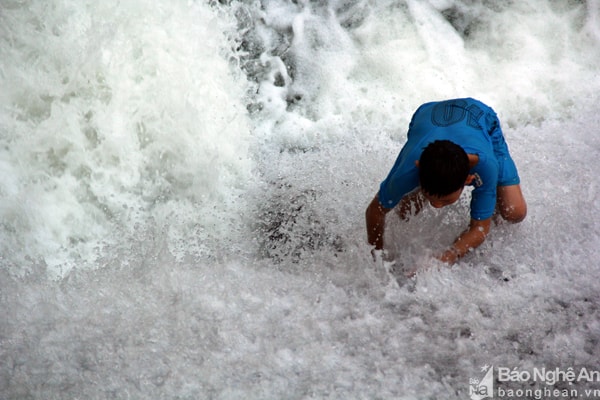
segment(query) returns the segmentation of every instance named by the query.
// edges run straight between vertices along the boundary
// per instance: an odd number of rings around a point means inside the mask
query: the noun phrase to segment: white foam
[[[4,199],[8,204],[22,197],[31,197],[31,208],[19,216],[21,222],[9,227],[28,240],[27,256],[44,261],[51,269],[87,264],[94,267],[98,256],[92,249],[102,245],[117,245],[116,239],[122,235],[131,238],[135,231],[148,229],[148,223],[175,227],[176,234],[189,248],[201,246],[203,241],[230,237],[235,230],[222,221],[235,211],[231,206],[242,201],[240,197],[251,178],[252,163],[248,153],[249,130],[244,101],[245,83],[239,73],[230,69],[225,58],[228,29],[231,23],[203,5],[158,6],[150,8],[135,3],[119,7],[97,5],[88,7],[57,4],[49,10],[37,3],[32,9],[17,8],[6,13],[16,45],[5,39],[3,49],[16,52],[15,57],[4,58],[2,70],[11,77],[2,120],[14,139],[6,143],[3,157],[18,167],[22,195]],[[173,239],[172,251],[185,254],[183,242]],[[29,21],[32,15],[43,19],[36,33]]]
[[[600,237],[598,225],[598,112],[600,45],[597,34],[598,2],[469,2],[455,1],[405,2],[383,1],[269,2],[218,4],[129,1],[92,4],[53,2],[5,3],[0,14],[0,319],[0,393],[10,398],[417,398],[469,398],[469,379],[480,379],[483,364],[513,368],[596,367],[598,348]],[[410,115],[421,102],[459,95],[475,96],[496,108],[522,179],[530,213],[522,224],[496,226],[484,245],[453,268],[441,268],[429,258],[467,225],[467,199],[446,210],[427,210],[405,225],[390,215],[387,237],[403,266],[429,265],[413,282],[373,264],[364,232],[364,211],[403,144]],[[226,59],[247,69],[250,83]]]

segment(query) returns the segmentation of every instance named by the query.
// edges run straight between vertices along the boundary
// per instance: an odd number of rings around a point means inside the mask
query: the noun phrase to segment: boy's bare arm
[[[368,243],[375,246],[376,251],[383,249],[383,240],[385,225],[385,215],[393,208],[384,208],[379,202],[378,193],[370,203],[366,211],[366,220]],[[408,219],[410,215],[415,215],[420,212],[424,204],[424,199],[418,190],[403,197],[396,208],[399,217],[403,220]]]
[[[478,221],[480,220],[471,220],[469,228],[458,237],[450,249],[444,252],[438,259],[446,263],[452,264],[472,250],[476,248],[484,242],[486,237],[489,232],[492,218],[487,218],[489,219]]]
[[[374,245],[376,250],[381,250],[383,247],[383,240],[385,224],[385,216],[391,209],[384,208],[379,202],[378,195],[377,193],[367,208],[365,215],[366,217],[367,238],[369,244]]]

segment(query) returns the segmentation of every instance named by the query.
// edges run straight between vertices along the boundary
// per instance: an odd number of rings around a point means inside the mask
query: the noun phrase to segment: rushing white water
[[[0,10],[0,399],[140,398],[189,399],[468,399],[470,378],[482,379],[481,367],[600,369],[600,219],[599,182],[596,171],[600,168],[600,1],[528,0],[513,2],[455,0],[225,1],[120,1],[89,2],[4,0]],[[364,210],[401,149],[412,112],[423,102],[459,96],[476,97],[496,109],[520,173],[530,212],[523,224],[496,226],[482,247],[451,268],[427,269],[413,281],[372,262],[364,228]],[[390,214],[386,240],[399,265],[434,266],[429,256],[449,244],[468,222],[468,192],[459,204],[440,210],[429,209],[405,224]],[[600,389],[598,382],[560,383],[557,388]],[[512,382],[499,387],[521,389],[533,386]]]

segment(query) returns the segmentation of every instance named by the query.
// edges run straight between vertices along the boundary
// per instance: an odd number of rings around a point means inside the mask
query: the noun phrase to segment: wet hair
[[[451,194],[464,187],[469,171],[469,160],[467,154],[462,147],[448,140],[438,140],[431,143],[425,148],[420,157],[419,164],[419,176],[421,189],[429,195],[440,197]]]

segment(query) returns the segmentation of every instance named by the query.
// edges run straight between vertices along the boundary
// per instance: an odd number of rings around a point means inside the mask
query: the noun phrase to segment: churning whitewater
[[[528,0],[513,2],[458,0],[383,0],[115,1],[95,2],[4,0],[0,12],[0,399],[467,399],[488,394],[516,398],[545,393],[546,398],[599,398],[600,385],[593,372],[600,370],[600,181],[600,0]],[[456,204],[439,211],[429,207],[406,223],[390,213],[385,238],[399,266],[423,266],[415,280],[372,260],[366,237],[364,211],[404,145],[411,114],[424,102],[469,96],[483,101],[497,111],[528,202],[528,217],[519,225],[495,225],[485,243],[454,266],[439,269],[431,256],[447,246],[468,225],[469,192]],[[589,371],[591,379],[544,381],[522,373],[541,371]]]

